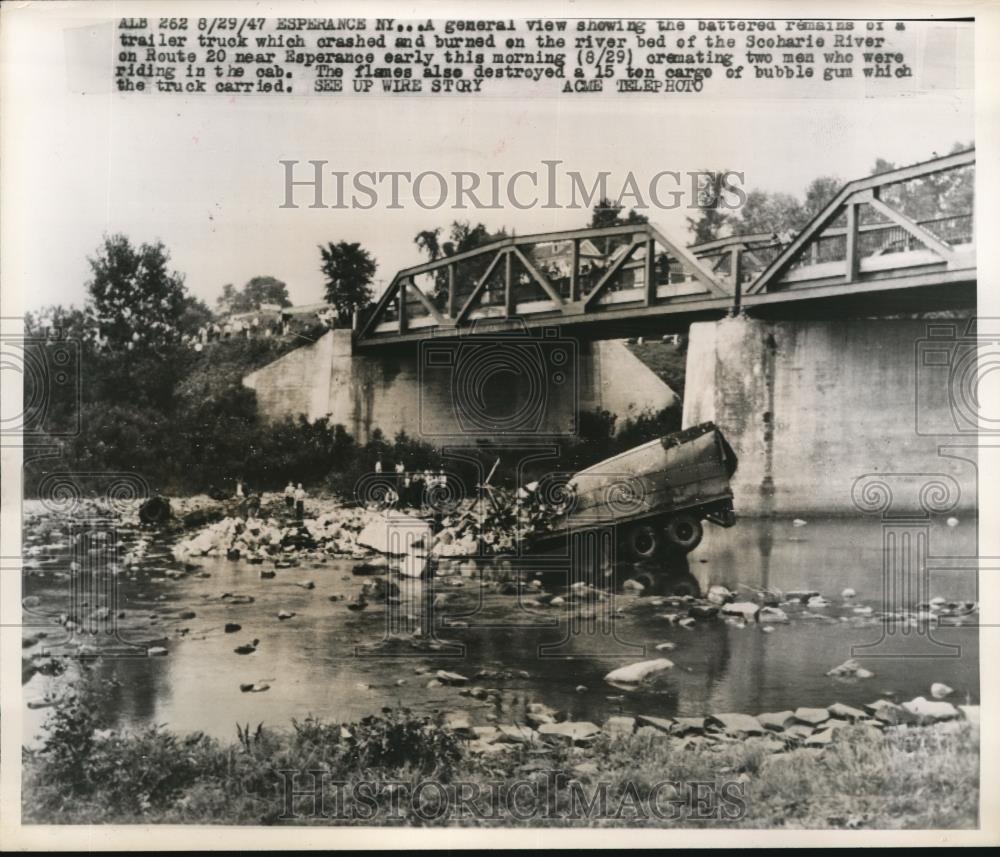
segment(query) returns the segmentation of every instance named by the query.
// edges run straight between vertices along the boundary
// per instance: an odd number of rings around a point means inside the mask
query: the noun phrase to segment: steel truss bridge
[[[649,223],[511,237],[399,271],[356,332],[355,344],[361,348],[398,344],[427,338],[499,333],[557,326],[573,334],[595,339],[683,331],[694,321],[715,320],[742,312],[757,317],[871,316],[976,306],[976,272],[974,208],[975,149],[969,150],[847,183],[798,235],[766,234],[734,236],[688,247]]]

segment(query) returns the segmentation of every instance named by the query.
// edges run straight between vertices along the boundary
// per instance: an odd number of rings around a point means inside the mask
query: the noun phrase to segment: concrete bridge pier
[[[960,492],[956,508],[976,509],[975,461],[939,455],[939,448],[954,438],[953,395],[945,367],[926,367],[917,358],[931,325],[953,326],[960,336],[968,320],[865,319],[768,321],[739,317],[691,325],[687,360],[683,426],[711,420],[721,427],[741,460],[733,483],[736,509],[743,515],[859,514],[851,493],[856,479],[867,474],[947,475]],[[907,505],[920,507],[916,493]]]

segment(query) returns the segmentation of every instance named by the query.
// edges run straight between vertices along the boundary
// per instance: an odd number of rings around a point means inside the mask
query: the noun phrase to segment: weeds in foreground
[[[979,728],[967,723],[891,730],[885,735],[863,727],[844,728],[826,750],[802,749],[776,753],[773,738],[710,742],[694,746],[646,730],[626,738],[600,738],[589,748],[523,746],[488,755],[470,753],[462,740],[435,719],[416,717],[406,709],[388,709],[354,724],[327,723],[310,717],[281,732],[247,724],[237,726],[237,740],[227,745],[200,734],[178,736],[156,726],[134,733],[108,731],[92,703],[95,687],[85,680],[53,707],[40,748],[24,752],[23,815],[25,823],[398,824],[693,826],[768,828],[974,827],[978,822]],[[645,802],[662,782],[740,785],[746,808],[745,817],[671,821],[624,812],[591,819],[572,812],[602,791],[612,809]],[[546,779],[553,785],[538,813],[520,813],[505,805],[489,818],[437,816],[427,806],[444,784],[488,790],[493,784]],[[324,812],[321,782],[342,788],[347,801],[336,818]],[[398,793],[419,791],[422,784],[432,785],[426,799],[400,805]]]

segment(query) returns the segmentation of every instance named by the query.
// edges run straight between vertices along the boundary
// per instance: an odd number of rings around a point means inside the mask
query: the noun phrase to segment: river
[[[96,671],[109,682],[102,703],[118,725],[132,728],[154,723],[182,732],[201,731],[227,740],[235,737],[235,723],[283,727],[310,714],[335,721],[352,721],[388,706],[404,706],[418,712],[465,710],[478,722],[519,720],[527,701],[541,701],[575,718],[601,722],[615,713],[689,717],[724,711],[755,713],[842,702],[855,705],[886,697],[901,700],[928,694],[931,682],[945,682],[954,689],[950,701],[979,703],[978,612],[957,627],[938,627],[932,634],[898,630],[878,648],[885,626],[865,609],[882,610],[882,531],[878,521],[851,519],[793,521],[744,519],[727,531],[707,524],[705,541],[690,557],[690,570],[703,589],[714,583],[726,584],[741,597],[759,589],[817,590],[832,602],[824,609],[785,604],[790,623],[739,626],[716,618],[686,627],[675,622],[677,607],[655,595],[609,591],[580,622],[577,608],[524,606],[535,592],[509,596],[478,582],[496,572],[496,563],[453,563],[451,575],[427,584],[404,579],[398,617],[417,623],[428,584],[445,605],[431,643],[381,645],[390,615],[380,603],[352,612],[346,605],[370,578],[352,574],[353,560],[332,559],[277,571],[273,578],[261,579],[262,565],[206,557],[176,581],[164,575],[178,566],[155,541],[135,579],[121,581],[117,605],[130,619],[119,633],[126,642],[159,640],[168,654],[149,658],[141,648],[96,660]],[[951,527],[935,519],[929,530],[932,556],[973,556],[976,545],[976,521],[970,517]],[[623,691],[602,679],[614,667],[653,657],[668,657],[675,666],[642,690]],[[976,573],[953,570],[931,574],[929,594],[953,601],[977,602]],[[26,579],[25,594],[40,597],[39,615],[65,595],[67,580],[52,579],[43,568]],[[432,681],[438,669],[456,673],[497,696],[485,702],[462,694],[463,688]],[[875,675],[867,679],[836,679],[825,673],[854,655]],[[36,675],[25,688],[25,699],[39,699],[66,679]],[[47,713],[45,708],[26,711],[25,741],[31,744]],[[543,592],[566,595],[561,580],[545,576]],[[253,654],[237,655],[235,647],[259,640]],[[266,692],[242,692],[240,684],[268,685]],[[253,603],[234,603],[225,593],[253,596]],[[58,648],[57,628],[40,645]],[[26,635],[46,623],[36,615]],[[225,623],[239,623],[239,632],[225,633]],[[848,586],[857,592],[853,599],[840,596]],[[284,621],[276,618],[280,610],[296,614]]]

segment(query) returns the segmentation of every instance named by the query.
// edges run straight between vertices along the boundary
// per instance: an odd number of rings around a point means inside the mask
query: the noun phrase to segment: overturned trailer
[[[671,550],[687,554],[701,543],[704,519],[726,528],[736,523],[730,479],[737,468],[737,457],[720,430],[709,421],[634,448],[576,473],[567,483],[557,489],[561,494],[557,514],[551,519],[547,532],[536,536],[534,548],[547,551],[574,532],[613,528],[620,555],[636,560],[652,559]]]

